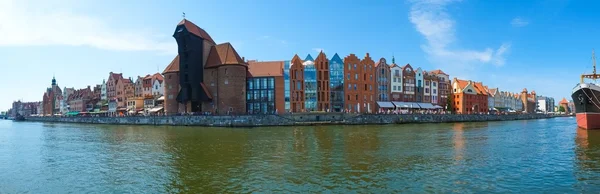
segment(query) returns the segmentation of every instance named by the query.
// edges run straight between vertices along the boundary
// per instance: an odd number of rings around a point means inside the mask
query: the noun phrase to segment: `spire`
[[[57,85],[56,84],[56,80],[54,75],[53,74],[52,85],[53,86]]]
[[[395,58],[393,54],[392,59],[392,64],[395,64]]]

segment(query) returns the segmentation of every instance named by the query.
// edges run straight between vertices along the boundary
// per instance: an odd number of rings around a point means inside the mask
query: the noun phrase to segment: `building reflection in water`
[[[454,132],[453,136],[454,150],[454,156],[455,164],[459,164],[462,160],[463,162],[465,147],[465,138],[463,134],[464,132],[465,123],[454,123],[453,127],[452,128]]]
[[[589,190],[589,191],[596,190],[597,192],[597,188],[589,188],[593,185],[600,185],[600,176],[598,176],[598,172],[600,172],[600,131],[596,130],[587,130],[578,128],[576,134],[575,141],[576,147],[575,151],[576,159],[575,163],[577,167],[575,173],[575,175],[579,181],[577,185],[580,190],[584,191]]]

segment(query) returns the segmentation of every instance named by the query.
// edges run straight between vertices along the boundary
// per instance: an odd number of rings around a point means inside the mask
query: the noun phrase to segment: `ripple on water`
[[[53,124],[0,122],[0,181],[0,193],[28,192],[33,193],[79,193],[83,192],[102,193],[287,193],[506,193],[518,191],[525,193],[548,193],[597,192],[600,188],[600,132],[575,130],[575,121],[571,117],[542,120],[475,123],[368,126],[279,127],[240,129],[181,127],[120,126]]]

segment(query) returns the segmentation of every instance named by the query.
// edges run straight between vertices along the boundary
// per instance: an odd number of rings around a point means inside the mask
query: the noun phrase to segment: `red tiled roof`
[[[467,86],[469,82],[465,80],[456,79],[456,77],[454,81],[457,83],[458,83],[458,87],[462,90],[463,89]]]
[[[184,19],[177,25],[184,25],[187,30],[188,31],[193,34],[211,42],[211,43],[216,44],[215,42],[207,32],[190,21],[186,19]]]
[[[179,72],[179,55],[177,55],[172,61],[165,69],[163,72],[163,74],[170,73]]]
[[[471,82],[474,83],[474,87],[476,90],[476,91],[478,94],[487,95],[485,88],[487,87],[483,86],[482,82]]]
[[[248,73],[249,77],[257,77],[276,76],[283,76],[283,73],[284,61],[267,61],[263,62],[251,61],[249,62],[248,63]]]
[[[152,79],[154,80],[158,80],[160,84],[161,83],[162,83],[164,79],[162,75],[158,73],[154,73],[156,74],[152,75]]]
[[[569,102],[565,99],[567,98],[563,98],[559,103],[560,104],[568,104]]]
[[[434,74],[438,74],[449,75],[443,72],[444,71],[437,69],[439,70],[433,70],[430,72]]]
[[[237,64],[242,65],[246,65],[246,64],[239,55],[230,43],[227,42],[222,44],[216,45],[212,47],[208,56],[207,62],[205,66],[205,68],[217,67],[223,65],[233,65]]]

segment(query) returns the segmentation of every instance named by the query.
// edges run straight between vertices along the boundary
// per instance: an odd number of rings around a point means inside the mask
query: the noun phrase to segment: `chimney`
[[[245,59],[245,57],[242,57],[242,61],[245,62],[246,62]]]

